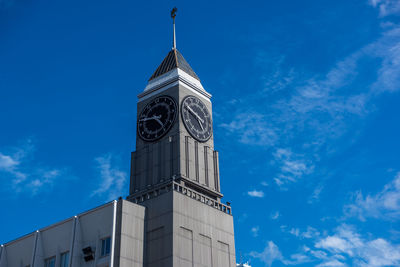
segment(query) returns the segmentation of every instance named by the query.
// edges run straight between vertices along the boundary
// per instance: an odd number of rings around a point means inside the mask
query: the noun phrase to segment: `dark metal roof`
[[[176,49],[172,49],[164,59],[162,62],[150,78],[149,81],[166,73],[171,70],[175,68],[179,68],[198,80],[200,81],[200,80],[196,74],[184,58],[180,52]]]

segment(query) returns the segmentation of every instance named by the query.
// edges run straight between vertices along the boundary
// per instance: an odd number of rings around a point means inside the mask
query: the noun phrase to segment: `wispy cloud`
[[[309,197],[308,202],[310,204],[311,204],[318,201],[320,197],[320,195],[324,187],[321,184],[317,186],[314,190],[311,196]]]
[[[383,17],[394,14],[399,13],[400,13],[400,2],[397,0],[370,0],[369,3],[374,7],[378,8],[380,16]]]
[[[260,228],[259,226],[255,226],[251,228],[251,233],[253,236],[254,237],[258,237]]]
[[[276,211],[270,214],[270,219],[273,220],[277,220],[281,215],[279,211]]]
[[[280,261],[284,260],[282,255],[278,247],[274,242],[270,241],[268,241],[267,245],[264,250],[265,251],[259,252],[251,252],[250,255],[255,258],[259,259],[267,265],[265,266],[271,266],[274,261]]]
[[[290,229],[289,233],[297,237],[300,235],[300,231],[299,228],[293,228],[291,229]]]
[[[307,227],[306,230],[302,230],[296,227],[290,228],[290,231],[287,226],[281,226],[281,231],[287,233],[288,233],[302,239],[314,239],[320,236],[321,235],[319,231],[316,229],[310,226]]]
[[[100,175],[101,181],[96,189],[92,192],[92,196],[102,196],[107,195],[108,200],[114,199],[120,196],[124,195],[124,191],[127,180],[127,176],[126,172],[122,171],[119,166],[117,162],[118,159],[112,154],[108,154],[95,158],[95,166],[98,171]]]
[[[37,172],[36,178],[33,178],[27,185],[31,190],[32,194],[37,194],[41,189],[47,186],[51,186],[54,184],[55,180],[61,176],[62,172],[61,170],[57,169],[38,169]]]
[[[307,231],[305,231],[301,233],[301,237],[309,239],[314,238],[316,238],[320,236],[320,232],[316,229],[310,226],[308,226],[306,230]]]
[[[382,35],[339,60],[325,73],[307,73],[291,68],[287,69],[278,62],[277,70],[271,71],[266,67],[269,72],[259,73],[261,79],[258,90],[246,97],[240,98],[240,107],[234,110],[227,108],[229,116],[223,119],[230,122],[221,125],[231,135],[236,135],[239,143],[257,146],[266,159],[265,165],[271,166],[268,159],[272,159],[278,168],[271,170],[270,179],[282,189],[288,189],[290,184],[296,183],[306,177],[312,177],[325,174],[323,168],[320,163],[334,154],[340,153],[356,141],[359,134],[362,130],[367,117],[378,108],[373,104],[377,98],[389,93],[400,91],[400,27],[393,25],[383,30]],[[318,200],[324,186],[324,181],[320,181],[312,194],[307,200],[311,203]],[[265,53],[260,53],[255,64],[262,70],[265,63],[262,58],[272,56]],[[373,5],[389,7],[395,1],[374,1]],[[312,183],[316,182],[306,179]]]
[[[368,217],[373,218],[377,218],[387,220],[400,219],[400,171],[391,182],[385,185],[383,189],[378,193],[374,195],[369,194],[364,197],[361,191],[356,192],[354,195],[353,203],[346,205],[344,208],[345,215],[348,217],[357,217],[364,222]]]
[[[262,252],[256,252],[254,251],[250,253],[250,256],[254,258],[258,259],[263,262],[266,266],[272,266],[273,262],[277,261],[282,263],[285,265],[294,265],[303,264],[309,262],[313,261],[312,260],[309,256],[304,253],[298,253],[292,254],[289,258],[285,258],[282,254],[278,246],[272,241],[268,241],[267,245],[266,246]]]
[[[344,224],[337,227],[332,235],[327,234],[321,235],[320,232],[313,228],[307,232],[311,232],[308,236],[312,242],[312,246],[302,246],[299,252],[294,253],[288,257],[284,257],[275,242],[269,241],[263,252],[251,252],[250,255],[255,258],[259,259],[267,265],[264,266],[271,266],[274,261],[279,261],[285,265],[297,265],[312,261],[314,266],[358,266],[362,267],[371,266],[398,266],[400,263],[400,244],[394,244],[383,238],[376,238],[366,237],[357,232],[354,227]],[[292,228],[290,232],[298,238],[303,238],[305,235],[297,228]]]
[[[241,113],[237,114],[235,118],[228,124],[224,123],[220,125],[222,127],[226,129],[230,132],[235,132],[239,133],[239,141],[244,144],[255,145],[270,146],[274,145],[277,139],[277,135],[271,124],[269,122],[266,116],[262,114],[255,111],[248,111],[245,113]]]
[[[370,233],[364,235],[356,230],[356,227],[346,224],[341,224],[332,231],[322,230],[318,230],[310,226],[305,230],[295,227],[290,228],[286,226],[281,226],[281,231],[290,234],[305,243],[311,244],[311,246],[303,246],[302,252],[293,254],[297,256],[302,255],[306,257],[317,266],[396,266],[400,265],[400,244],[392,243],[391,241],[381,237],[375,237]],[[345,218],[349,216],[357,216],[363,220],[368,217],[372,217],[382,219],[395,219],[399,218],[400,204],[400,172],[397,173],[392,181],[385,185],[381,191],[373,195],[362,196],[361,192],[357,193],[354,202],[344,207]],[[279,260],[286,265],[295,263],[282,256]]]
[[[295,182],[304,175],[313,172],[314,166],[310,160],[306,160],[300,155],[294,153],[289,149],[284,149],[280,148],[276,150],[273,156],[275,161],[279,166],[280,171],[274,179],[275,183],[279,186],[281,186],[289,182]]]
[[[16,167],[18,164],[19,166],[19,162],[15,159],[8,155],[3,155],[5,154],[0,153],[0,168],[1,170],[10,171]]]
[[[352,262],[352,266],[398,266],[400,263],[400,245],[390,243],[390,242],[382,238],[371,239],[367,239],[355,231],[354,228],[346,225],[341,225],[336,229],[336,233],[325,237],[316,242],[315,247],[326,251],[334,255],[339,254],[346,255]]]
[[[0,178],[5,186],[5,188],[10,187],[14,189],[12,191],[17,193],[22,192],[29,192],[30,195],[36,195],[39,191],[51,189],[57,179],[59,179],[63,175],[65,171],[61,169],[47,166],[37,162],[32,162],[34,158],[35,145],[31,139],[26,139],[21,145],[4,149],[8,152],[0,152]]]
[[[264,193],[263,191],[253,190],[252,191],[248,191],[247,194],[251,197],[262,198],[264,197]]]

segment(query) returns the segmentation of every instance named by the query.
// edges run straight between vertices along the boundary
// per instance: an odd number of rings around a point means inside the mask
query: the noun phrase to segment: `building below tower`
[[[122,199],[111,202],[60,222],[54,224],[2,245],[0,249],[0,267],[76,267],[80,266],[117,267],[167,267],[172,266],[187,267],[191,266],[202,267],[235,267],[235,253],[232,216],[230,207],[217,202],[177,183],[173,183],[172,186],[161,187],[143,196],[138,204]]]

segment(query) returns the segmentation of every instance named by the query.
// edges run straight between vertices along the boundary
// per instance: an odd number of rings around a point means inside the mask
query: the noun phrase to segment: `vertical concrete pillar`
[[[55,255],[56,257],[55,262],[55,266],[60,266],[61,257],[60,256],[61,251],[60,253],[60,248],[61,247],[57,246],[56,255]]]
[[[32,257],[30,266],[34,266],[35,257],[37,242],[38,235],[38,231],[37,230],[34,237],[34,241],[32,253]]]
[[[113,202],[113,220],[112,229],[111,246],[110,264],[110,267],[114,267],[115,246],[116,232],[116,225],[117,207],[117,202],[115,199]]]
[[[6,249],[4,245],[1,245],[0,250],[0,267],[7,267]]]
[[[74,216],[74,218],[72,222],[72,229],[71,233],[72,233],[70,244],[70,258],[69,262],[68,267],[71,267],[72,265],[72,259],[74,251],[73,252],[75,238],[75,234],[76,224],[77,216]]]
[[[72,247],[70,251],[71,251],[71,258],[70,267],[78,267],[80,266],[81,256],[82,243],[81,236],[81,228],[80,224],[79,217],[75,216],[75,222],[74,227]]]
[[[41,267],[43,266],[44,256],[42,242],[41,238],[41,234],[39,230],[37,230],[35,234],[35,242],[33,251],[31,267]]]

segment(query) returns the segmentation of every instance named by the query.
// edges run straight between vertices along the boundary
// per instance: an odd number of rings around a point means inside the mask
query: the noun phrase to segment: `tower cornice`
[[[191,90],[196,94],[204,98],[209,101],[212,95],[210,93],[206,92],[202,85],[200,81],[196,79],[182,70],[178,68],[174,68],[168,72],[156,78],[151,80],[145,88],[143,92],[138,95],[139,101],[142,101],[169,88],[178,84],[180,84],[186,87]]]

